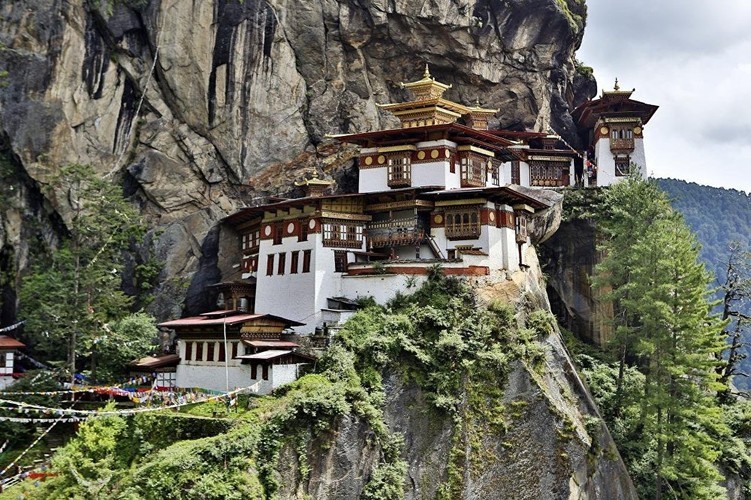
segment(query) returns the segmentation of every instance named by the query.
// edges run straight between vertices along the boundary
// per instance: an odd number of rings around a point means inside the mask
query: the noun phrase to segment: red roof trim
[[[0,349],[12,349],[23,348],[27,346],[19,341],[11,337],[4,335],[0,335]]]

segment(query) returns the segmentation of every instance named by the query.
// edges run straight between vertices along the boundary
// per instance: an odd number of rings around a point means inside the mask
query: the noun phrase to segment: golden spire
[[[618,79],[617,77],[615,78],[614,89],[615,91],[619,91],[620,89],[619,82],[618,84]]]
[[[318,177],[317,169],[314,166],[311,170],[311,177],[307,178],[303,175],[302,180],[294,182],[296,186],[304,187],[305,192],[307,197],[319,197],[323,195],[326,188],[334,184],[334,180],[325,180]]]
[[[411,91],[415,98],[413,99],[416,101],[426,100],[436,98],[441,98],[443,93],[452,86],[437,81],[431,76],[428,63],[426,63],[423,78],[415,82],[403,83],[405,82],[400,83],[401,88],[405,88]]]

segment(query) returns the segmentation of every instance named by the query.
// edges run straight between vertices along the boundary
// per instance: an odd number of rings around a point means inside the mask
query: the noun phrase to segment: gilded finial
[[[475,106],[476,108],[480,108],[480,105],[479,98],[476,98]]]
[[[618,83],[618,79],[616,76],[614,86],[614,90],[616,91],[620,90],[620,87]]]
[[[429,70],[429,66],[427,62],[426,61],[425,68],[423,78],[425,78],[426,79],[431,77]]]

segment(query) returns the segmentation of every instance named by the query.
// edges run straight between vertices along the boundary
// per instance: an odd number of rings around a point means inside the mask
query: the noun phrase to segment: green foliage
[[[101,333],[93,342],[96,355],[96,370],[92,377],[99,381],[112,381],[122,376],[130,362],[149,353],[155,346],[158,331],[155,318],[145,313],[135,313],[124,317],[109,325],[105,324]]]
[[[70,209],[66,224],[68,233],[58,250],[38,260],[28,275],[22,278],[20,293],[20,314],[27,322],[25,330],[28,342],[37,353],[47,360],[66,360],[71,377],[77,368],[77,357],[81,354],[88,356],[104,325],[123,317],[128,311],[133,301],[120,290],[123,253],[133,240],[143,237],[145,227],[134,207],[124,200],[118,187],[98,177],[91,167],[82,165],[69,165],[60,169],[59,175],[52,180],[47,196],[56,198]]]
[[[33,498],[80,498],[112,496],[118,498],[276,498],[286,477],[281,476],[279,457],[296,456],[297,480],[306,485],[312,455],[332,445],[340,425],[347,419],[366,423],[373,432],[368,439],[380,450],[380,457],[367,480],[362,499],[402,498],[407,464],[403,457],[404,440],[390,432],[384,420],[384,372],[421,386],[438,418],[449,417],[455,423],[448,482],[440,488],[444,492],[461,491],[464,466],[477,473],[494,452],[483,444],[483,435],[504,433],[509,420],[520,417],[526,404],[519,401],[503,406],[503,379],[513,359],[533,363],[539,336],[548,334],[551,324],[548,315],[530,314],[525,328],[518,328],[512,307],[496,302],[485,308],[478,305],[471,290],[462,282],[435,271],[424,286],[386,308],[372,304],[359,311],[342,329],[337,341],[317,361],[315,371],[277,390],[272,396],[252,399],[252,409],[236,419],[206,418],[217,405],[201,405],[184,413],[141,414],[135,417],[103,417],[89,421],[55,459],[55,471],[59,474],[37,490],[24,490]],[[132,329],[139,330],[139,320]]]
[[[667,194],[673,207],[682,214],[687,224],[696,235],[701,244],[700,258],[715,277],[715,285],[719,287],[728,283],[728,264],[737,250],[745,251],[751,247],[751,195],[735,189],[716,188],[674,179],[657,179],[657,183]],[[739,358],[735,367],[736,373],[751,374],[751,361],[748,336],[745,328],[741,328],[740,347],[737,351]],[[732,305],[736,312],[751,316],[751,308],[748,298]],[[734,377],[733,384],[741,390],[751,390],[751,377]],[[741,279],[745,280],[749,279],[748,256],[736,262],[747,269],[741,269]],[[737,325],[735,318],[726,331],[734,332]],[[725,290],[718,289],[717,298],[721,300]]]
[[[631,178],[609,188],[606,194],[607,210],[599,219],[604,257],[597,269],[596,285],[602,289],[604,299],[612,301],[616,314],[614,322],[616,335],[613,341],[619,357],[618,367],[598,368],[592,375],[604,405],[622,445],[630,438],[634,450],[626,448],[624,452],[643,496],[649,497],[670,491],[679,498],[710,498],[717,493],[716,483],[721,477],[713,464],[720,455],[717,437],[728,433],[713,395],[722,387],[717,383],[716,356],[724,349],[719,337],[724,323],[710,313],[711,307],[707,299],[708,274],[698,260],[698,245],[680,217],[672,211],[665,195],[654,184]],[[629,368],[636,368],[643,376],[640,399],[636,402],[627,375]],[[606,381],[615,369],[615,386],[607,387]]]

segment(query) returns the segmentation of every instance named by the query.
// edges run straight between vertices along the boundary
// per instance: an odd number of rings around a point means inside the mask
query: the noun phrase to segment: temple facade
[[[336,140],[360,146],[358,193],[325,195],[330,183],[314,172],[298,183],[306,189],[306,196],[243,209],[224,220],[224,226],[236,234],[242,250],[240,281],[248,286],[243,296],[221,291],[220,303],[231,294],[233,303],[247,304],[247,311],[286,317],[305,325],[293,328],[296,333],[309,334],[339,325],[352,311],[340,304],[369,296],[382,303],[424,280],[432,267],[439,265],[445,274],[476,277],[517,271],[525,266],[524,256],[531,243],[530,230],[536,216],[551,205],[534,187],[562,187],[574,185],[573,159],[576,155],[559,137],[541,133],[517,133],[488,130],[488,120],[497,110],[459,104],[442,97],[448,86],[434,80],[427,70],[421,80],[403,85],[415,96],[411,101],[381,106],[401,119],[401,128],[335,136]]]
[[[633,173],[646,179],[648,174],[645,154],[643,129],[659,107],[631,99],[634,90],[627,91],[621,90],[616,79],[613,91],[603,91],[601,97],[586,102],[576,108],[572,114],[578,125],[581,138],[587,146],[587,160],[590,166],[588,184],[592,186],[607,186],[623,179]]]
[[[201,387],[218,390],[252,386],[262,394],[296,378],[311,358],[297,352],[300,335],[325,340],[356,311],[359,298],[371,297],[381,304],[419,284],[438,266],[444,274],[482,279],[504,279],[526,267],[525,256],[532,243],[537,221],[552,205],[549,188],[611,184],[635,168],[645,174],[642,128],[657,108],[630,99],[631,93],[616,90],[578,107],[574,115],[591,153],[577,152],[558,136],[542,132],[490,130],[487,123],[498,110],[460,104],[442,97],[450,86],[436,81],[426,68],[422,79],[401,85],[412,93],[412,100],[380,106],[400,119],[400,128],[333,136],[339,142],[357,145],[358,192],[345,194],[329,194],[332,183],[314,170],[297,182],[306,195],[245,208],[222,220],[222,231],[239,247],[231,276],[213,286],[218,310],[195,317],[166,322],[159,325],[175,332],[178,342],[174,382],[177,387]]]

